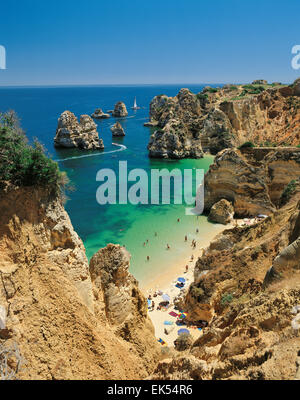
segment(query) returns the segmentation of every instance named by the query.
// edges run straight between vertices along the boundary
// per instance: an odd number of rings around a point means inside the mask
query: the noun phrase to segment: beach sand
[[[170,347],[174,347],[174,342],[178,335],[178,330],[182,328],[187,328],[192,336],[194,341],[203,334],[203,330],[199,331],[196,327],[176,326],[177,317],[171,316],[169,313],[173,311],[178,314],[180,310],[175,310],[173,302],[175,297],[180,294],[181,289],[176,287],[177,280],[180,276],[186,280],[185,289],[187,289],[194,279],[194,268],[198,259],[202,254],[204,249],[208,247],[211,241],[219,234],[223,231],[236,226],[236,220],[232,224],[224,225],[217,225],[217,229],[209,234],[204,238],[198,240],[196,249],[191,248],[191,241],[188,241],[185,255],[175,263],[169,266],[162,266],[162,271],[151,279],[149,279],[145,282],[141,282],[141,289],[147,299],[151,294],[151,303],[153,299],[155,305],[154,310],[148,308],[148,312],[154,326],[157,339],[161,339]],[[162,296],[153,297],[153,294],[159,291],[170,296],[170,307],[166,310],[157,310],[158,304],[163,301]],[[175,327],[168,334],[165,333],[165,328]],[[238,227],[243,224],[243,220],[237,220]],[[173,322],[173,325],[164,325],[165,321]],[[187,264],[189,267],[187,273],[185,267]],[[191,255],[195,256],[191,262]],[[166,251],[172,251],[172,249]]]

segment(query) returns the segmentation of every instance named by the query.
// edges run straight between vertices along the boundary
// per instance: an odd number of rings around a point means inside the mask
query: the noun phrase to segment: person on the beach
[[[187,270],[185,271],[187,274],[189,267],[189,266],[187,264],[185,268]]]
[[[167,244],[167,250],[171,249],[170,248],[169,244]]]
[[[185,242],[187,242],[187,235],[185,235]]]
[[[192,262],[194,260],[194,256],[192,254],[191,259]]]
[[[155,308],[155,304],[153,300],[152,301],[152,312]]]
[[[143,244],[144,248],[146,245],[145,241]]]
[[[194,248],[196,248],[196,241],[194,241]]]
[[[151,260],[150,259],[149,255],[148,257],[147,255],[147,261]]]
[[[180,222],[180,218],[179,219],[178,217],[177,222]]]
[[[199,233],[199,229],[197,227],[196,232],[197,233]]]

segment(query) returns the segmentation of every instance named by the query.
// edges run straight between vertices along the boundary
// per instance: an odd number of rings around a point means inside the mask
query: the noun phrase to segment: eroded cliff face
[[[285,205],[264,220],[251,226],[239,227],[226,230],[213,241],[196,263],[194,278],[185,300],[184,308],[190,321],[206,320],[209,324],[204,330],[203,336],[196,341],[189,350],[174,358],[165,360],[159,363],[152,377],[164,379],[180,378],[185,379],[294,379],[297,375],[299,345],[300,265],[299,251],[300,219],[300,193],[298,189]],[[265,277],[273,264],[277,272],[266,286]]]
[[[25,379],[137,379],[146,377],[153,369],[157,359],[159,349],[153,333],[153,327],[145,311],[145,300],[139,290],[137,283],[128,271],[129,255],[118,246],[111,246],[96,255],[93,259],[90,272],[83,244],[73,228],[66,212],[58,199],[50,193],[41,189],[25,188],[19,189],[8,186],[0,192],[0,304],[6,311],[5,329],[0,329],[0,345],[8,346],[16,344],[22,356],[26,361],[26,368],[22,368],[18,374],[18,378]],[[121,319],[113,319],[107,311],[111,309],[113,301],[122,305]],[[114,271],[108,281],[101,276]],[[121,260],[116,265],[116,259]]]
[[[226,199],[232,203],[237,216],[256,216],[259,214],[264,214],[271,215],[280,205],[283,194],[288,185],[294,180],[298,179],[300,175],[300,149],[296,147],[292,148],[246,148],[241,150],[227,149],[219,152],[205,177],[205,208],[208,212],[214,204],[222,199]]]
[[[196,95],[192,93],[187,89],[183,89],[173,98],[163,95],[155,96],[150,105],[150,121],[148,125],[154,127],[155,131],[151,136],[148,147],[150,157],[177,158],[197,158],[202,156],[203,151],[215,154],[224,149],[237,147],[247,141],[251,141],[257,144],[299,145],[300,141],[300,109],[299,86],[297,82],[289,86],[279,85],[225,85],[222,89],[206,88]]]

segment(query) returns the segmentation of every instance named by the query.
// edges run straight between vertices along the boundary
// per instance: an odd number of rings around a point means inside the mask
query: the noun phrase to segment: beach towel
[[[162,345],[166,345],[166,342],[160,338],[159,337],[158,342],[161,343]]]
[[[199,331],[202,331],[202,328],[198,328]]]
[[[168,314],[174,317],[177,317],[179,315],[173,311],[172,311]]]
[[[186,318],[186,314],[185,313],[181,313],[180,315],[179,313],[179,318],[182,319]]]
[[[164,325],[173,325],[173,322],[171,321],[164,321]]]

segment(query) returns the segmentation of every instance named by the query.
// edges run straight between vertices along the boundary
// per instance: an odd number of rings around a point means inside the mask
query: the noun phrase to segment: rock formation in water
[[[9,348],[16,345],[27,366],[16,375],[20,379],[134,379],[145,378],[152,372],[158,357],[159,351],[152,324],[147,315],[146,301],[141,293],[135,280],[128,271],[129,259],[128,253],[118,246],[111,245],[97,253],[93,258],[89,267],[82,242],[74,231],[69,218],[59,199],[44,188],[23,187],[18,189],[8,184],[0,193],[0,306],[6,310],[5,329],[0,328],[0,345]]]
[[[103,140],[99,138],[97,130],[97,126],[89,115],[81,115],[79,123],[76,117],[73,113],[69,111],[64,111],[61,115],[58,121],[58,125],[54,142],[55,147],[62,148],[68,148],[91,149],[104,149]]]
[[[117,121],[111,128],[112,134],[112,136],[116,137],[120,137],[125,136],[125,134],[124,129],[123,129],[121,124]]]
[[[250,226],[242,226],[226,230],[213,241],[196,263],[194,274],[194,281],[189,287],[183,308],[187,314],[186,320],[194,324],[204,320],[208,322],[208,327],[203,329],[203,335],[193,343],[192,347],[180,356],[169,358],[160,362],[151,377],[153,379],[260,379],[299,379],[299,320],[300,314],[295,315],[300,307],[300,275],[299,252],[300,224],[300,190],[296,190],[285,204],[265,219]],[[267,287],[263,285],[265,277],[272,263],[279,273]],[[244,182],[252,183],[252,175],[244,175]]]
[[[256,216],[259,214],[265,214],[269,215],[280,205],[288,185],[300,176],[300,149],[296,147],[292,148],[283,148],[245,148],[240,150],[228,149],[224,150],[217,155],[214,162],[210,167],[205,177],[205,208],[208,212],[214,204],[222,199],[226,199],[232,203],[236,214],[241,217],[252,216]]]
[[[110,118],[110,114],[108,113],[104,113],[102,109],[100,108],[99,108],[94,111],[94,112],[91,116],[92,118],[97,119],[106,119]]]
[[[234,214],[234,209],[231,203],[224,199],[222,199],[216,203],[211,207],[210,212],[208,217],[209,221],[226,225],[227,224],[231,222],[232,222]]]
[[[164,95],[156,96],[152,101],[150,105],[150,122],[155,126],[157,126],[157,130],[151,135],[148,147],[150,157],[167,158],[172,158],[176,159],[185,158],[199,158],[203,156],[199,130],[197,128],[197,124],[198,118],[201,113],[201,106],[196,96],[187,89],[182,89],[175,98],[169,98]]]
[[[195,95],[187,89],[181,89],[177,96],[172,98],[165,95],[157,95],[150,104],[150,121],[146,124],[156,128],[150,139],[148,147],[150,157],[175,158],[186,158],[201,157],[202,150],[215,154],[224,149],[237,147],[250,140],[258,145],[298,145],[300,141],[300,94],[299,79],[289,86],[277,84],[226,85],[222,88],[205,87],[201,92]]]
[[[123,102],[120,101],[115,104],[114,109],[112,113],[113,116],[116,117],[126,117],[128,114],[126,106]]]

